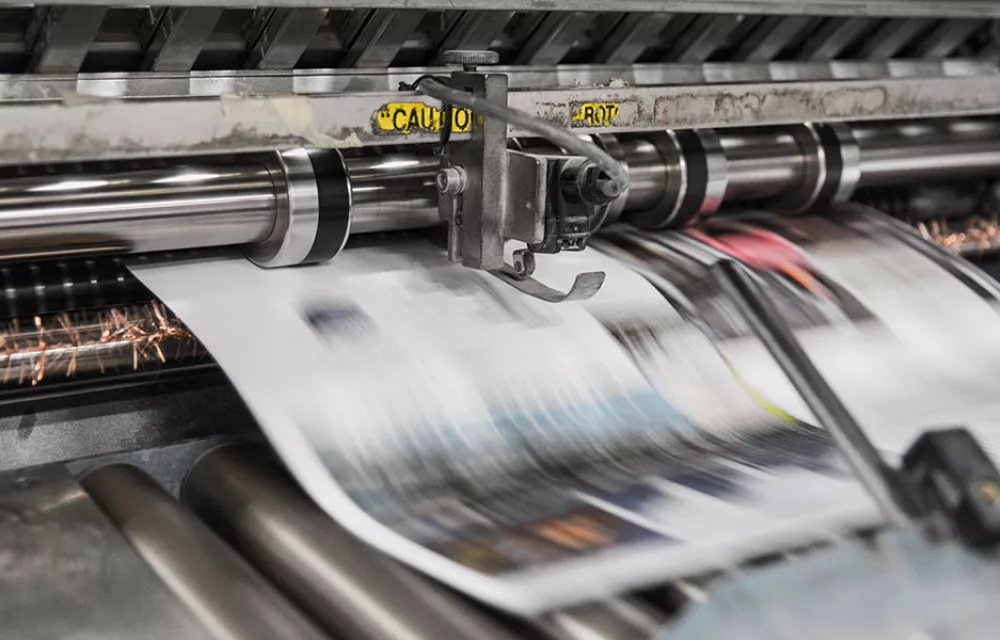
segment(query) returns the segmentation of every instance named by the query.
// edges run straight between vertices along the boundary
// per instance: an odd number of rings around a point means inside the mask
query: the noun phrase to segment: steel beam
[[[720,16],[706,15],[698,18],[692,26],[685,31],[674,46],[667,53],[665,60],[675,61],[683,63],[693,63],[704,62],[720,47],[725,44],[730,35],[743,19],[743,16]]]
[[[751,34],[739,48],[736,54],[736,58],[743,61],[758,62],[766,62],[772,60],[794,41],[812,22],[812,18],[801,16],[790,16],[788,17],[770,17],[764,20]]]
[[[304,69],[289,71],[222,71],[161,74],[137,73],[106,73],[71,75],[0,75],[0,101],[60,101],[64,96],[78,94],[84,99],[163,98],[216,97],[227,94],[265,96],[310,95],[344,93],[389,92],[396,91],[400,82],[411,83],[421,75],[442,73],[441,67],[419,67],[402,70]],[[921,60],[742,63],[603,65],[565,65],[545,68],[498,66],[494,70],[509,74],[512,90],[557,89],[614,84],[637,87],[642,86],[836,80],[861,80],[995,76],[998,70],[995,63],[988,60],[950,59],[946,60]]]
[[[660,34],[673,18],[673,14],[649,14],[633,13],[625,16],[616,24],[602,43],[597,53],[594,57],[595,62],[607,64],[631,64],[637,61],[648,48],[656,44]]]
[[[4,151],[1,163],[14,164],[125,157],[150,157],[249,151],[300,146],[351,146],[436,142],[439,134],[431,129],[386,132],[375,125],[388,104],[406,102],[438,106],[435,101],[420,95],[393,91],[364,94],[239,97],[233,96],[193,99],[155,99],[85,102],[0,103],[0,146]],[[635,87],[618,88],[596,87],[511,91],[510,105],[558,125],[572,126],[582,134],[701,127],[758,126],[795,123],[994,114],[1000,111],[1000,75],[945,78],[929,78]],[[614,102],[620,107],[611,126],[595,127],[573,119],[581,103]],[[163,127],[163,122],[185,122],[184,127]],[[525,136],[529,133],[512,127],[510,136]],[[455,140],[467,136],[456,132]]]
[[[913,41],[916,36],[930,26],[933,21],[925,18],[912,18],[899,21],[895,20],[887,21],[875,31],[862,48],[861,57],[878,60],[891,58]]]
[[[558,64],[567,53],[583,35],[596,16],[585,12],[551,12],[546,16],[517,53],[515,64],[550,65]]]
[[[514,15],[514,11],[488,11],[478,12],[470,11],[464,13],[441,43],[436,57],[439,62],[442,51],[453,50],[480,50],[489,49],[494,42],[502,33],[507,24]]]
[[[214,30],[223,12],[220,8],[201,7],[197,8],[170,8],[163,11],[146,46],[146,52],[142,69],[153,71],[188,71],[192,69],[202,49]]]
[[[952,20],[943,22],[924,38],[920,42],[916,48],[916,56],[930,59],[948,57],[977,30],[985,26],[987,21],[968,19],[966,20]]]
[[[290,69],[294,67],[322,25],[327,13],[327,9],[276,9],[271,14],[257,37],[245,67],[253,69]]]
[[[852,44],[856,41],[861,34],[872,26],[874,20],[870,18],[833,18],[826,21],[818,31],[805,46],[802,57],[811,61],[827,61],[838,57]]]
[[[26,40],[31,43],[32,55],[28,70],[39,73],[77,73],[81,68],[90,46],[98,32],[107,10],[102,7],[54,7],[37,10],[33,22],[27,29]]]
[[[858,0],[618,0],[613,5],[613,10],[623,12],[653,12],[739,14],[842,16],[922,17],[948,18],[953,17],[1000,18],[1000,3],[992,0]],[[554,3],[550,0],[366,0],[365,6],[370,8],[440,10],[551,10]],[[269,0],[268,5],[272,7],[352,9],[357,6],[356,0]],[[608,0],[561,0],[557,3],[560,10],[604,12],[610,8]],[[108,6],[108,0],[46,0],[46,6]],[[257,0],[212,0],[212,6],[251,8],[258,6]],[[115,0],[113,7],[148,7],[148,0]],[[171,0],[170,6],[179,7],[204,6],[204,0]],[[0,7],[24,7],[24,0],[0,0]]]
[[[341,64],[345,67],[372,68],[384,68],[389,66],[425,14],[423,10],[376,10],[370,15],[351,44]]]

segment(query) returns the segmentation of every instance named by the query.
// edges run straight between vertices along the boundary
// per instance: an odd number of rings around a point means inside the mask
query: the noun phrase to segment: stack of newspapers
[[[133,272],[192,329],[223,368],[291,473],[321,508],[366,542],[466,594],[524,616],[671,579],[729,567],[752,556],[837,538],[881,523],[881,515],[778,366],[712,277],[712,264],[733,259],[749,268],[819,368],[886,458],[893,462],[922,430],[965,425],[992,451],[1000,433],[994,419],[1000,407],[992,387],[1000,372],[1000,322],[997,287],[987,277],[875,213],[849,209],[825,216],[786,218],[750,213],[687,231],[653,234],[613,227],[586,252],[539,258],[536,279],[565,290],[580,271],[605,271],[605,287],[590,301],[551,304],[531,298],[491,275],[450,264],[438,245],[413,239],[347,250],[324,267],[264,271],[240,258],[132,264]]]

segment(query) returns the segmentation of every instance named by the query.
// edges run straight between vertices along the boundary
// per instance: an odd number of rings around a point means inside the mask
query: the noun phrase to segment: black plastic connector
[[[972,434],[964,427],[924,432],[904,455],[902,469],[904,475],[926,508],[942,515],[952,524],[955,534],[966,543],[973,545],[985,545],[1000,542],[1000,472]]]

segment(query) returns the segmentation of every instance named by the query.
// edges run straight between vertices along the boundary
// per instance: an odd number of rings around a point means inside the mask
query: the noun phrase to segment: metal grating
[[[997,32],[988,18],[895,18],[794,15],[596,12],[592,11],[481,11],[386,9],[151,7],[55,6],[0,9],[0,74],[163,71],[212,71],[411,67],[436,65],[443,50],[454,48],[490,48],[500,53],[502,64],[523,65],[739,62],[755,63],[906,59],[995,58],[999,49]]]

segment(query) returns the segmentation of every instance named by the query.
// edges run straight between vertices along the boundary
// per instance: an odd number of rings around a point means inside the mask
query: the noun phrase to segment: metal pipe
[[[79,254],[138,252],[252,243],[266,239],[275,223],[276,187],[272,172],[259,162],[236,165],[191,164],[117,172],[90,172],[7,178],[0,181],[0,257],[8,260]]]
[[[204,454],[191,469],[182,489],[182,501],[264,572],[329,631],[341,637],[362,640],[454,640],[495,639],[514,640],[512,636],[468,604],[452,596],[354,538],[314,505],[262,450],[240,445],[225,445]]]
[[[303,222],[300,199],[292,198],[285,170],[262,159],[233,165],[202,163],[111,172],[89,171],[40,176],[0,178],[0,259],[8,260],[78,254],[141,252],[225,245],[257,245],[278,242],[299,227],[288,224]],[[434,179],[440,160],[425,149],[373,154],[368,150],[347,154],[337,176],[325,173],[340,162],[320,162],[312,179],[326,208],[343,218],[344,234],[350,209],[350,233],[357,234],[430,226],[439,223]],[[859,186],[894,185],[902,182],[974,178],[1000,172],[1000,122],[967,120],[940,123],[862,124],[851,126],[857,143]],[[786,129],[720,131],[717,137],[720,150],[712,151],[713,179],[724,181],[724,197],[731,200],[778,199],[798,192],[812,193],[816,158],[800,148],[801,139]],[[700,208],[691,198],[705,189],[703,185],[684,183],[692,161],[679,154],[697,151],[662,133],[619,135],[615,148],[622,165],[628,168],[630,187],[624,204],[625,212],[663,211],[666,217],[678,206]],[[705,180],[696,170],[690,180]],[[539,144],[525,141],[533,150]]]
[[[350,184],[353,206],[351,234],[359,234],[433,226],[440,221],[437,205],[437,190],[435,184],[435,177],[441,166],[440,158],[433,155],[418,155],[411,152],[399,152],[370,156],[345,156],[345,163]]]
[[[84,488],[117,526],[153,570],[209,630],[220,640],[273,640],[277,638],[294,638],[298,640],[320,640],[327,638],[309,620],[205,525],[140,470],[131,466],[118,464],[101,467],[85,475],[81,481]]]
[[[743,200],[773,198],[787,192],[803,179],[805,171],[803,154],[792,135],[784,131],[751,131],[747,132],[720,132],[719,139],[727,161],[727,172],[728,182],[724,198],[732,200]]]
[[[884,186],[931,181],[968,180],[996,174],[1000,168],[1000,123],[988,121],[961,121],[942,124],[924,123],[885,126],[858,125],[853,128],[861,154],[861,176],[858,187]]]
[[[630,176],[630,186],[626,196],[625,210],[644,210],[657,206],[664,196],[669,178],[669,167],[659,148],[650,140],[641,136],[620,136],[618,142]]]
[[[774,358],[819,422],[833,437],[856,477],[861,481],[887,521],[897,525],[907,524],[910,516],[917,515],[917,507],[904,491],[898,475],[883,459],[849,411],[816,368],[792,331],[788,328],[774,304],[758,289],[757,285],[745,268],[732,261],[724,261],[710,268],[716,282],[737,306],[741,315]]]

